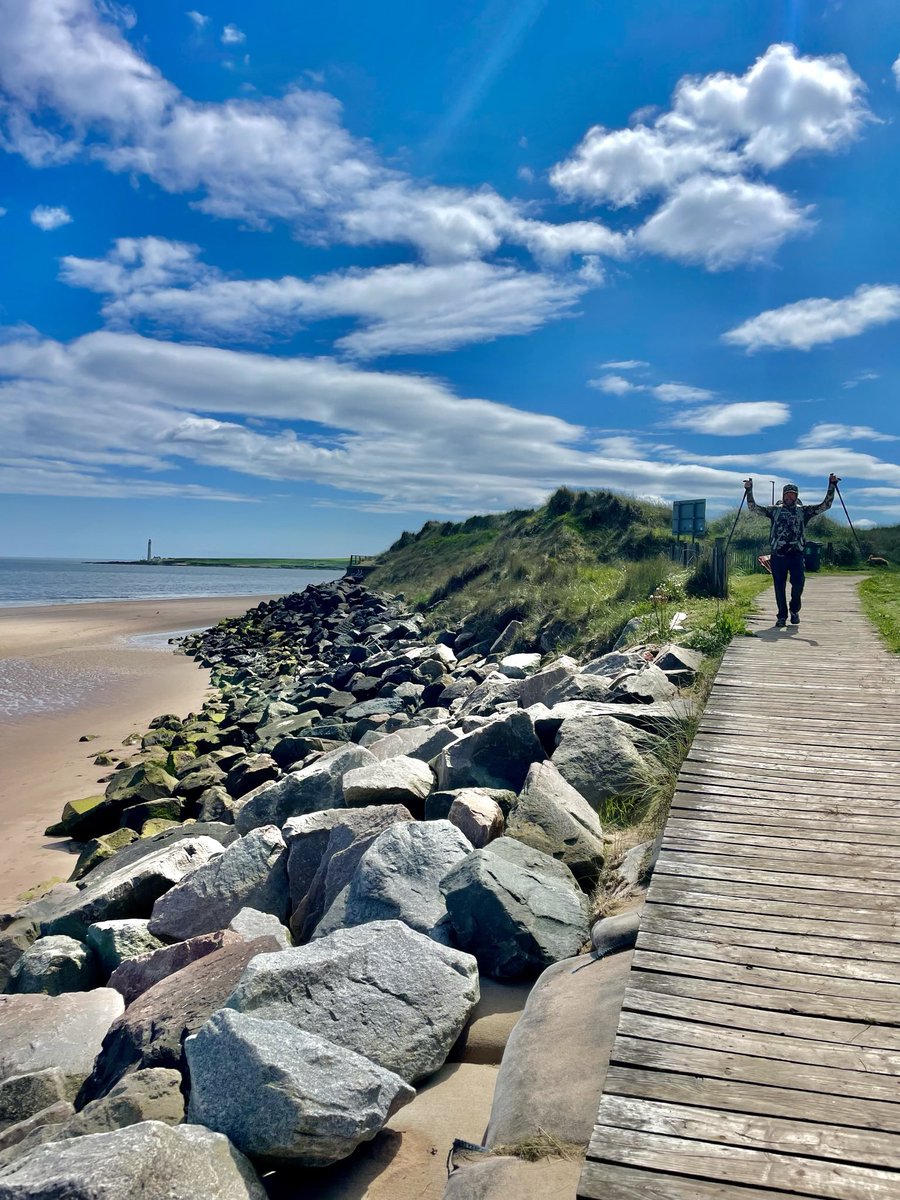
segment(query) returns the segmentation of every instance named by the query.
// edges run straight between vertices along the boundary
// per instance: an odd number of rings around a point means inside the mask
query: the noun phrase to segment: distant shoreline
[[[133,560],[83,560],[90,565],[135,565],[153,567],[165,567],[180,566],[252,568],[259,569],[288,569],[337,570],[346,569],[349,564],[349,558],[289,559],[197,558],[154,558],[150,560],[145,559]]]

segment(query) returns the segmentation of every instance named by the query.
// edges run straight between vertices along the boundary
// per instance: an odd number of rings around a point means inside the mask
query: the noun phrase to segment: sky
[[[331,555],[375,552],[424,521],[540,504],[555,487],[604,488],[665,501],[706,497],[711,515],[736,505],[748,473],[765,499],[789,480],[818,501],[832,469],[860,526],[900,522],[900,426],[894,394],[900,379],[900,9],[895,0],[566,0],[434,0],[203,2],[195,10],[169,0],[0,0],[0,555],[140,556],[149,536],[160,555]]]

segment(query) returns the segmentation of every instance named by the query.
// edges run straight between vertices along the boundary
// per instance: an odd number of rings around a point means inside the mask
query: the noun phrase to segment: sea
[[[105,602],[283,594],[303,590],[307,585],[339,578],[341,573],[327,570],[284,568],[243,568],[96,563],[72,559],[0,558],[0,609]],[[108,684],[107,669],[58,664],[53,657],[22,658],[5,655],[0,642],[0,725],[37,713],[52,713],[72,708],[90,699]],[[135,648],[172,653],[170,639],[195,631],[198,626],[131,635],[120,640]]]
[[[307,585],[337,578],[342,573],[324,570],[291,568],[260,568],[150,565],[89,562],[72,559],[0,558],[0,607],[15,607],[129,600],[279,594],[303,590]]]

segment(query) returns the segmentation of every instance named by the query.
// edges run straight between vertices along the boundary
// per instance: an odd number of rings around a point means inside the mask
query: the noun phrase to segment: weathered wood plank
[[[604,1149],[604,1159],[697,1178],[715,1179],[735,1184],[762,1185],[801,1195],[834,1200],[897,1200],[900,1175],[893,1171],[842,1163],[832,1163],[798,1155],[785,1155],[704,1141],[620,1129],[610,1136]]]
[[[578,1193],[579,1200],[732,1200],[785,1200],[785,1193],[756,1187],[742,1187],[735,1189],[717,1182],[690,1178],[681,1178],[669,1174],[610,1163],[601,1163],[588,1160],[584,1167]]]
[[[800,939],[808,947],[813,939],[817,951],[853,957],[885,958],[891,961],[900,960],[900,947],[896,927],[853,923],[840,919],[819,920],[747,911],[744,904],[731,911],[715,907],[670,903],[655,897],[649,899],[642,912],[641,927],[649,931],[668,932],[670,926],[684,931],[696,926],[711,926],[730,929],[736,933],[754,937]],[[778,943],[788,948],[799,948],[789,940]]]
[[[891,936],[900,931],[900,917],[890,906],[873,908],[865,905],[865,897],[853,896],[854,903],[845,905],[832,903],[834,894],[774,886],[761,888],[754,884],[714,879],[667,877],[661,874],[654,874],[648,899],[677,904],[699,905],[723,910],[800,917],[824,921],[837,920],[886,927]]]
[[[900,1135],[833,1125],[823,1126],[811,1121],[724,1112],[672,1102],[652,1103],[640,1098],[605,1095],[600,1105],[597,1125],[608,1126],[772,1151],[784,1154],[799,1154],[860,1164],[900,1168]],[[603,1152],[598,1139],[598,1151]]]

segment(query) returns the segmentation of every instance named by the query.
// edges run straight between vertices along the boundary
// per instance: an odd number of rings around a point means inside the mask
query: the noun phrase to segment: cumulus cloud
[[[253,342],[279,335],[289,336],[311,321],[344,316],[357,320],[362,327],[340,338],[336,346],[357,357],[375,357],[383,354],[447,350],[469,343],[489,341],[500,336],[529,333],[547,321],[567,315],[586,288],[580,279],[524,271],[513,266],[471,261],[428,266],[404,264],[367,270],[348,270],[305,280],[291,276],[252,280],[230,279],[198,261],[198,247],[156,238],[119,239],[104,259],[62,258],[61,277],[65,282],[108,295],[102,313],[113,327],[148,325],[226,341]]]
[[[531,209],[488,188],[451,188],[421,182],[386,164],[365,139],[354,137],[343,125],[340,103],[323,91],[294,88],[281,97],[202,102],[186,97],[132,46],[122,31],[124,8],[90,0],[0,0],[0,144],[38,166],[88,157],[114,171],[151,179],[168,192],[189,194],[201,211],[261,227],[275,220],[289,223],[297,235],[311,241],[411,245],[430,263],[491,256],[504,244],[526,247],[546,267],[582,255],[584,282],[603,281],[602,257],[622,258],[642,250],[717,269],[760,258],[805,225],[804,213],[785,196],[734,173],[775,166],[801,151],[832,150],[853,138],[866,115],[859,81],[842,58],[802,58],[790,47],[774,46],[743,76],[712,76],[680,83],[670,112],[648,125],[615,133],[589,131],[581,151],[553,173],[560,191],[625,204],[654,191],[664,194],[664,205],[641,230],[613,230],[593,219],[558,224],[536,219]],[[233,43],[243,34],[229,24],[222,38]],[[206,15],[191,9],[188,17],[200,28]]]
[[[900,55],[894,62],[892,69],[898,88],[900,88]]]
[[[621,205],[633,204],[649,195],[665,193],[693,175],[711,173],[730,175],[757,168],[772,170],[805,151],[834,151],[854,139],[869,114],[863,99],[864,86],[843,55],[815,57],[799,56],[792,45],[772,45],[742,77],[719,72],[702,78],[684,77],[676,87],[672,106],[650,125],[640,122],[633,128],[609,131],[598,125],[590,129],[571,157],[553,168],[550,181],[566,196]]]
[[[898,436],[882,433],[868,426],[824,423],[816,424],[807,434],[799,438],[799,445],[806,447],[814,447],[839,445],[849,441],[899,441]]]
[[[744,347],[750,352],[765,348],[809,350],[814,346],[859,335],[867,330],[900,318],[900,285],[863,285],[851,295],[838,300],[811,298],[763,312],[725,333],[722,340],[730,344]]]
[[[684,262],[704,264],[709,270],[720,270],[744,262],[758,261],[771,255],[786,238],[809,227],[808,210],[799,208],[779,190],[769,185],[751,182],[739,177],[720,177],[704,175],[684,181],[635,235],[641,248]]]
[[[759,432],[766,428],[786,423],[790,418],[790,411],[786,404],[764,401],[711,405],[689,410],[675,417],[669,422],[669,426],[715,436],[741,436]]]
[[[588,386],[608,394],[617,395],[623,395],[640,389],[625,377],[615,374],[611,374],[595,379],[588,380]]]
[[[622,360],[620,361],[612,361],[601,364],[604,369],[613,370],[631,370],[648,367],[649,363],[642,360]]]
[[[100,331],[66,344],[24,335],[0,343],[0,442],[13,460],[56,459],[80,468],[103,466],[105,479],[118,463],[151,473],[170,466],[168,486],[178,487],[179,463],[213,467],[250,477],[312,482],[392,510],[464,512],[538,503],[562,481],[574,486],[608,486],[636,493],[730,495],[739,483],[739,473],[661,457],[635,457],[597,451],[583,428],[558,418],[484,400],[460,397],[439,381],[416,375],[373,372],[327,358],[290,358],[148,339],[135,334]]]
[[[195,10],[188,10],[185,14],[198,30],[204,28],[207,24],[209,20],[208,16]]]
[[[221,37],[222,43],[226,45],[233,45],[242,44],[246,39],[246,35],[237,27],[233,24],[226,24],[223,29]]]
[[[692,386],[679,383],[669,382],[654,386],[649,389],[658,399],[666,403],[683,403],[692,404],[712,399],[715,393],[707,389]]]
[[[65,206],[50,206],[38,205],[31,211],[30,219],[33,224],[44,231],[51,231],[71,223],[73,219]]]

